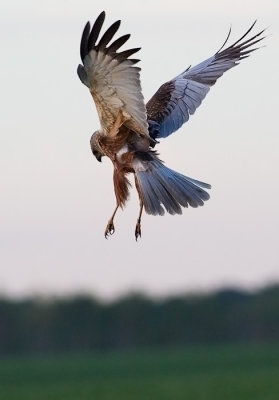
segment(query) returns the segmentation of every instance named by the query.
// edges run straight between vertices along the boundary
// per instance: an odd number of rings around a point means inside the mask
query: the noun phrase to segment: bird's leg
[[[137,242],[138,237],[141,237],[141,219],[143,208],[143,202],[141,198],[140,199],[140,210],[135,230],[135,238]]]
[[[106,227],[104,235],[107,240],[108,236],[114,234],[115,230],[113,220],[118,209],[119,205],[117,204],[115,209],[113,213],[111,218],[109,220]]]
[[[136,242],[138,238],[141,237],[141,219],[143,208],[143,201],[140,188],[138,182],[136,175],[134,175],[135,181],[135,185],[138,193],[140,204],[140,209],[135,230],[135,236]]]

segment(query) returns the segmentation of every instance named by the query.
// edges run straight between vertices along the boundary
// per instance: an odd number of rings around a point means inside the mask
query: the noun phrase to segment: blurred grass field
[[[279,345],[262,345],[234,346],[196,347],[179,349],[161,350],[148,349],[128,352],[116,352],[101,354],[39,356],[6,357],[0,360],[0,400],[79,400],[93,399],[104,400],[154,400],[158,399],[163,400],[273,400],[279,400]]]

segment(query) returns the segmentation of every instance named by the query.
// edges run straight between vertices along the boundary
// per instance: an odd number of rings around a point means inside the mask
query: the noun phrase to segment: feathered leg
[[[115,231],[113,220],[117,211],[119,207],[123,207],[128,197],[129,193],[129,182],[125,175],[125,171],[121,169],[118,169],[116,163],[114,166],[113,182],[114,180],[114,189],[116,198],[116,202],[117,204],[112,216],[109,220],[106,227],[105,231],[105,235],[106,239],[109,235],[112,235]]]
[[[139,196],[140,204],[140,209],[135,230],[135,236],[136,242],[138,238],[141,237],[141,219],[143,208],[144,203],[143,202],[142,196],[140,190],[139,185],[137,181],[136,174],[135,177],[135,185]]]

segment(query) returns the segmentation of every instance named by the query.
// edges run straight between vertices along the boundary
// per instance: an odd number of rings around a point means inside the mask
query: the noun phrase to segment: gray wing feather
[[[222,50],[230,35],[230,31],[224,44],[218,52],[213,56],[193,67],[186,70],[170,81],[160,87],[159,89],[147,104],[147,110],[149,122],[149,131],[153,139],[166,137],[181,127],[197,109],[209,91],[211,86],[215,84],[216,80],[222,76],[225,72],[238,64],[240,60],[249,56],[256,48],[250,48],[254,45],[264,39],[262,35],[263,31],[244,41],[243,40],[249,33],[255,25],[255,21],[247,32],[238,40],[233,44]]]

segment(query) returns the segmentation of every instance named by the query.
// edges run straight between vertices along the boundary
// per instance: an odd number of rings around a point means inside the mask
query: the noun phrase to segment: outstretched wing
[[[98,16],[91,30],[89,21],[85,27],[81,39],[80,52],[83,65],[79,65],[77,70],[79,78],[89,89],[95,102],[102,129],[108,136],[117,121],[138,133],[148,135],[148,128],[145,104],[141,90],[139,68],[134,66],[139,60],[128,58],[133,54],[137,52],[140,48],[135,48],[119,52],[119,48],[129,39],[130,35],[124,35],[109,44],[114,36],[120,25],[120,21],[117,21],[109,27],[96,44],[105,18],[105,11]]]
[[[232,45],[222,50],[227,42],[231,32],[230,30],[225,42],[221,48],[214,56],[191,68],[190,67],[182,73],[170,81],[163,84],[147,104],[147,109],[150,135],[153,139],[166,137],[181,127],[189,118],[194,113],[218,78],[222,76],[224,72],[237,65],[239,61],[249,56],[256,48],[250,48],[263,39],[262,35],[262,31],[248,39],[244,40],[255,25],[256,20],[246,33]]]

